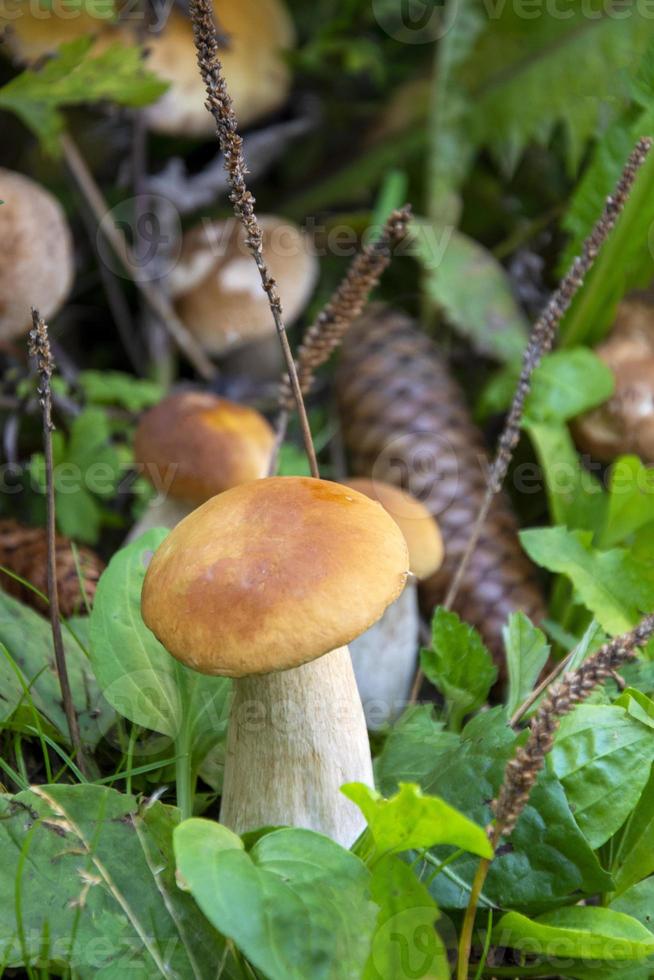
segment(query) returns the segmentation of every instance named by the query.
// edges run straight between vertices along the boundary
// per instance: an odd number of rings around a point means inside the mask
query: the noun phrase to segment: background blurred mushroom
[[[134,540],[153,527],[173,527],[195,508],[216,494],[237,485],[266,475],[275,438],[273,430],[264,417],[254,409],[210,394],[188,391],[170,395],[143,415],[136,430],[134,448],[135,460],[144,477],[156,488],[157,495],[130,533],[129,540]]]
[[[612,371],[615,378],[615,392],[606,402],[577,419],[572,426],[578,447],[599,461],[609,463],[622,454],[635,453],[645,462],[654,464],[654,306],[644,298],[631,298],[620,303],[613,329],[607,340],[596,348],[596,352]]]
[[[290,89],[290,74],[282,53],[295,45],[295,33],[291,18],[282,0],[220,0],[214,7],[224,45],[220,54],[228,87],[240,125],[246,127],[284,105]],[[160,100],[144,111],[150,128],[157,133],[194,138],[208,138],[214,135],[215,125],[211,116],[205,109],[206,94],[196,63],[196,55],[190,21],[173,6],[163,31],[146,36],[147,67],[162,79],[172,84]]]
[[[0,207],[0,247],[3,257],[0,267],[0,340],[6,341],[25,334],[31,326],[31,307],[37,307],[43,317],[49,319],[59,310],[69,293],[74,275],[74,261],[71,235],[62,207],[51,193],[24,175],[0,168],[0,199],[4,202]]]
[[[208,353],[225,359],[229,354],[229,367],[236,371],[245,367],[250,376],[277,377],[282,365],[280,347],[267,298],[262,288],[259,272],[245,243],[246,234],[242,225],[232,218],[224,221],[205,222],[185,234],[179,260],[170,277],[170,286],[178,314],[188,329]],[[287,326],[292,324],[302,313],[312,293],[318,274],[318,263],[309,239],[297,226],[273,215],[259,218],[263,233],[263,247],[271,276],[277,281]]]
[[[350,643],[351,656],[368,726],[371,730],[378,730],[398,716],[408,703],[412,683],[417,667],[417,656],[420,640],[420,621],[418,597],[418,582],[431,576],[440,568],[444,554],[443,543],[438,524],[424,505],[410,494],[388,483],[366,478],[354,478],[346,481],[346,485],[380,503],[402,531],[408,546],[411,574],[402,593],[387,609],[382,617],[368,630]]]
[[[408,569],[407,544],[395,523],[379,505],[348,487],[310,478],[282,477],[250,482],[213,498],[180,523],[156,551],[146,575],[142,595],[143,620],[172,655],[194,671],[235,677],[220,820],[238,833],[272,825],[292,825],[317,830],[349,847],[366,825],[360,813],[338,790],[352,779],[373,786],[372,766],[365,721],[346,644],[370,626],[402,592]]]

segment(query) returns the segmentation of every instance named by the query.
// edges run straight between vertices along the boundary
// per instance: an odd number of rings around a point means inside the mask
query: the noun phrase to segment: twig
[[[452,609],[485,523],[494,496],[500,491],[516,446],[519,440],[522,416],[533,373],[544,355],[552,349],[560,323],[582,285],[602,246],[614,227],[626,203],[638,173],[652,146],[651,138],[641,138],[630,155],[612,196],[607,198],[602,214],[582,247],[581,255],[577,257],[534,326],[524,354],[521,372],[512,404],[501,435],[483,501],[443,604],[446,609]],[[424,675],[418,670],[412,690],[411,700],[416,701]]]
[[[246,232],[246,243],[258,268],[263,288],[267,296],[282,350],[300,422],[305,450],[313,477],[319,477],[318,465],[307,414],[294,360],[285,330],[280,299],[275,280],[270,275],[262,252],[262,232],[254,211],[254,197],[247,189],[245,178],[247,170],[242,151],[242,139],[238,132],[237,122],[230,97],[228,93],[218,52],[218,39],[211,0],[191,0],[189,7],[200,73],[206,88],[207,96],[206,106],[216,122],[218,141],[224,157],[224,166],[228,175],[231,191],[229,196],[237,218],[241,221]]]
[[[61,627],[56,564],[56,521],[53,465],[52,432],[54,428],[52,412],[51,378],[54,368],[54,361],[51,353],[47,327],[36,309],[32,309],[32,328],[29,334],[28,349],[30,356],[35,359],[39,379],[38,394],[42,410],[46,483],[47,521],[47,577],[50,618],[56,667],[72,746],[79,768],[83,775],[88,775],[84,752],[68,674]]]
[[[654,614],[649,614],[633,630],[607,642],[575,670],[565,675],[546,697],[538,709],[531,723],[529,736],[525,745],[518,749],[514,757],[507,765],[502,786],[492,806],[495,819],[488,832],[494,851],[502,838],[510,835],[526,805],[547,756],[553,745],[560,720],[594,691],[597,686],[612,676],[615,670],[634,657],[636,653],[654,634]],[[481,861],[475,876],[460,938],[457,980],[467,979],[473,925],[479,896],[490,866],[490,861]]]
[[[215,366],[197,343],[177,316],[169,300],[146,280],[136,274],[137,261],[122,232],[113,222],[105,220],[109,209],[87,165],[73,140],[67,133],[60,137],[60,143],[66,162],[84,197],[94,214],[102,232],[137,288],[152,310],[160,319],[180,350],[184,354],[200,376],[207,380],[213,379],[217,373]]]

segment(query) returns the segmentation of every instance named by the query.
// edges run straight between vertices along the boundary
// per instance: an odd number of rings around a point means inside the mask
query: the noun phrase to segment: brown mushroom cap
[[[232,218],[225,221],[206,222],[185,234],[178,263],[169,280],[178,314],[189,330],[209,354],[220,355],[254,341],[266,339],[274,335],[275,329],[268,302],[262,287],[258,269],[245,243],[246,233],[240,222]],[[263,234],[263,250],[270,273],[277,283],[287,325],[291,324],[301,313],[309,299],[317,277],[317,261],[306,236],[294,225],[274,216],[266,216],[259,219]]]
[[[290,74],[283,58],[283,51],[293,47],[295,39],[293,23],[282,0],[220,0],[215,4],[217,21],[229,44],[219,51],[228,88],[240,126],[247,126],[279,108],[286,100],[290,86]],[[205,107],[206,92],[197,67],[196,54],[190,21],[174,8],[163,31],[147,37],[147,67],[162,79],[172,84],[159,101],[145,110],[150,127],[158,133],[196,138],[213,137],[216,124]]]
[[[176,499],[199,505],[214,495],[237,485],[266,475],[275,439],[274,432],[264,417],[253,409],[210,394],[183,392],[171,395],[144,414],[137,428],[134,447],[135,459],[144,469],[144,475],[160,489],[167,489]]]
[[[425,505],[410,494],[393,485],[382,481],[365,478],[354,478],[343,481],[346,485],[379,502],[394,520],[404,535],[409,551],[411,572],[420,580],[428,578],[440,568],[444,557],[444,546],[439,526]]]
[[[615,377],[615,391],[609,400],[576,420],[573,427],[577,445],[596,459],[608,463],[621,454],[636,453],[647,463],[654,464],[654,356],[645,356],[641,353],[637,360],[611,360],[609,351],[598,348],[598,353],[612,369]]]
[[[186,665],[203,673],[238,677],[295,668],[345,644],[371,626],[403,590],[408,568],[407,546],[398,527],[380,505],[352,489],[326,481],[299,477],[275,477],[248,483],[214,497],[182,521],[156,551],[146,574],[142,595],[143,620],[172,655]]]
[[[60,1],[49,10],[45,5],[20,4],[20,16],[10,16],[0,8],[0,28],[6,29],[3,38],[9,51],[20,63],[31,63],[46,55],[52,54],[63,44],[85,36],[95,36],[94,55],[111,43],[119,40],[119,35],[112,26],[112,18],[94,15],[83,9],[72,10]]]
[[[74,275],[74,264],[71,234],[62,208],[53,195],[31,179],[10,170],[0,169],[0,199],[4,202],[0,207],[0,240],[3,258],[0,264],[0,340],[8,340],[24,334],[31,326],[31,306],[35,307],[46,320],[56,313],[68,295]]]

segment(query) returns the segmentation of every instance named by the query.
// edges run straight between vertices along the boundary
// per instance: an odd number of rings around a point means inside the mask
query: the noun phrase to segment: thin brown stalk
[[[521,371],[511,407],[498,443],[483,501],[443,604],[446,609],[451,609],[456,601],[462,582],[484,526],[494,497],[501,489],[519,439],[526,398],[530,390],[533,373],[542,359],[553,347],[560,323],[594,263],[602,246],[613,229],[626,203],[639,171],[652,147],[651,138],[641,138],[630,155],[612,195],[607,198],[602,214],[583,245],[581,253],[575,260],[534,326],[524,354]],[[424,675],[418,670],[411,693],[411,701],[417,700]]]
[[[61,627],[56,562],[56,517],[53,466],[52,433],[53,432],[51,378],[55,366],[51,351],[47,327],[37,310],[32,309],[32,328],[29,334],[28,345],[29,355],[35,359],[39,379],[38,392],[42,413],[46,484],[47,522],[47,581],[50,617],[56,668],[62,696],[63,705],[73,749],[80,771],[86,776],[88,772],[67,667]]]
[[[247,188],[245,177],[247,170],[242,150],[242,139],[238,132],[238,125],[226,84],[220,59],[218,38],[211,0],[190,0],[189,11],[192,22],[198,65],[207,93],[206,107],[215,120],[218,140],[224,159],[224,166],[231,187],[230,198],[236,216],[241,222],[246,232],[246,243],[258,268],[263,288],[266,293],[281,346],[292,391],[300,422],[305,450],[313,477],[319,477],[318,465],[307,414],[294,360],[285,329],[281,303],[276,282],[270,275],[263,254],[261,229],[254,210],[255,199]]]
[[[105,220],[110,209],[77,146],[68,133],[60,136],[60,143],[66,163],[89,207],[95,215],[99,228],[147,304],[164,326],[181,352],[202,378],[210,381],[217,373],[217,369],[180,320],[168,298],[148,281],[135,273],[138,263],[123,233],[113,222]]]
[[[634,657],[639,649],[654,635],[654,614],[649,614],[633,630],[607,642],[575,670],[564,675],[563,679],[550,690],[531,721],[528,739],[507,765],[502,786],[492,806],[494,821],[488,832],[494,851],[502,838],[510,836],[528,801],[539,774],[552,747],[561,719],[587,698],[602,683],[612,676],[616,670]],[[472,932],[477,906],[477,902],[491,863],[482,861],[478,867],[460,938],[457,980],[467,979]]]

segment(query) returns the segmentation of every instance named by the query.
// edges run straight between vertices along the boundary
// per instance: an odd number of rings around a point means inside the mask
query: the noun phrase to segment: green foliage
[[[121,455],[111,440],[111,433],[107,416],[101,409],[92,407],[84,410],[73,420],[68,439],[59,430],[53,433],[53,454],[57,524],[62,533],[76,540],[92,544],[97,541],[104,518],[102,502],[114,496],[123,468]],[[45,493],[45,462],[42,453],[32,455],[30,470],[33,480],[41,493]]]
[[[457,614],[439,607],[434,614],[432,625],[432,647],[422,651],[421,660],[422,669],[428,678],[442,693],[446,701],[446,711],[450,726],[455,729],[459,728],[465,716],[477,710],[484,703],[497,676],[497,670],[489,653],[477,632],[459,619]]]
[[[0,798],[0,846],[3,858],[0,874],[0,959],[5,967],[22,964],[59,974],[62,963],[84,980],[99,976],[114,977],[133,971],[140,977],[211,975],[224,954],[224,943],[214,929],[198,914],[192,899],[176,886],[171,834],[176,823],[176,812],[158,802],[141,808],[133,797],[95,785],[52,785]]]
[[[503,630],[503,634],[509,683],[506,705],[507,714],[511,717],[532,691],[549,657],[550,647],[542,631],[536,628],[522,612],[514,612],[509,618],[508,623]]]
[[[90,647],[91,662],[103,694],[119,713],[134,723],[177,740],[184,732],[198,764],[214,746],[225,740],[230,689],[230,680],[220,677],[209,677],[190,670],[172,658],[143,622],[140,609],[141,588],[150,557],[166,536],[167,531],[154,529],[116,553],[100,579],[91,616]]]
[[[69,737],[54,660],[51,629],[49,622],[33,610],[0,591],[0,643],[4,649],[0,659],[0,675],[3,681],[2,715],[7,719],[20,704],[32,704],[54,729],[57,737],[67,742]],[[78,716],[83,741],[90,746],[95,746],[111,725],[115,717],[112,709],[103,696],[86,654],[68,632],[64,631],[64,645],[73,700]],[[35,723],[28,714],[29,723]]]
[[[558,124],[564,126],[570,167],[577,166],[587,141],[601,132],[607,121],[628,99],[628,86],[621,79],[645,51],[654,34],[654,24],[645,11],[633,5],[624,18],[615,19],[600,2],[585,4],[574,0],[566,8],[566,17],[551,17],[546,7],[530,8],[526,17],[521,4],[497,4],[488,25],[466,66],[465,79],[474,98],[474,109],[471,121],[479,142],[489,146],[508,169],[514,168],[529,141],[547,142]]]
[[[562,720],[553,750],[548,758],[548,765],[562,783],[578,824],[593,848],[598,848],[618,831],[638,802],[647,783],[654,756],[654,720],[648,724],[630,714],[625,707],[615,705],[583,705]]]
[[[478,716],[458,735],[443,731],[442,725],[434,721],[428,708],[410,710],[391,732],[377,761],[377,781],[382,794],[389,796],[396,792],[400,782],[408,780],[419,783],[425,793],[436,794],[480,826],[486,826],[491,818],[489,804],[499,789],[507,762],[515,752],[518,739],[506,724],[504,710],[496,708]],[[481,903],[541,911],[565,901],[578,901],[581,894],[589,895],[610,890],[612,883],[576,822],[561,783],[552,772],[543,772],[511,839],[511,848],[499,850],[490,868]],[[479,860],[464,854],[441,871],[429,888],[441,908],[463,908],[468,904],[470,884]],[[447,855],[436,852],[436,860],[443,860]]]
[[[635,456],[625,456],[617,459],[611,466],[608,490],[608,502],[606,518],[599,535],[599,542],[602,547],[609,547],[633,538],[635,534],[654,522],[654,470],[647,467]]]
[[[513,296],[504,270],[494,257],[478,243],[452,228],[438,227],[427,222],[415,224],[414,233],[416,255],[424,269],[424,288],[428,299],[436,308],[441,309],[449,322],[470,341],[479,352],[504,362],[514,362],[520,359],[526,340],[528,325]]]
[[[323,836],[307,830],[281,829],[260,837],[249,851],[238,836],[219,824],[197,818],[183,822],[174,832],[175,854],[182,887],[191,893],[209,921],[226,937],[233,940],[250,961],[271,980],[306,980],[310,977],[359,980],[368,955],[375,919],[375,907],[368,898],[370,876],[364,864],[355,856]]]
[[[558,527],[524,530],[520,536],[523,546],[533,561],[553,572],[561,573],[570,579],[577,599],[590,610],[608,634],[624,633],[638,623],[643,612],[654,607],[654,571],[645,563],[635,558],[625,549],[619,548],[603,551],[592,547],[589,532],[570,531],[563,527]]]
[[[58,140],[64,128],[64,120],[61,110],[69,106],[108,100],[121,105],[137,107],[146,105],[160,97],[168,86],[144,69],[139,47],[116,44],[93,56],[93,38],[83,37],[62,45],[54,58],[38,69],[27,69],[0,88],[0,108],[14,112],[35,133],[49,153],[57,155]]]
[[[606,364],[590,350],[581,348],[554,352],[544,358],[534,373],[530,392],[525,402],[524,422],[528,428],[531,423],[564,422],[606,401],[614,391],[614,376]]]
[[[86,370],[79,373],[77,380],[86,400],[95,405],[116,405],[136,413],[157,404],[163,397],[165,392],[162,386],[152,381],[137,378],[123,372]]]
[[[643,879],[654,872],[654,772],[650,771],[649,779],[637,804],[626,823],[624,834],[619,842],[613,863],[613,873],[615,881],[615,893],[619,896],[626,892]]]
[[[549,912],[531,920],[517,912],[510,912],[503,916],[494,929],[493,940],[501,945],[532,952],[537,951],[545,957],[578,957],[585,960],[640,960],[654,953],[654,935],[631,916],[607,908],[575,907]]]
[[[412,850],[424,849],[443,844],[448,844],[487,858],[492,857],[492,849],[484,829],[478,826],[436,796],[424,796],[419,786],[409,783],[400,783],[398,793],[390,799],[385,799],[376,791],[360,783],[349,783],[342,788],[343,793],[358,806],[366,819],[372,846],[367,850],[366,859],[370,865],[389,854]]]

